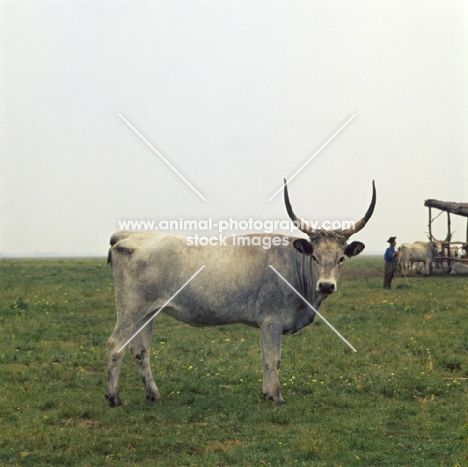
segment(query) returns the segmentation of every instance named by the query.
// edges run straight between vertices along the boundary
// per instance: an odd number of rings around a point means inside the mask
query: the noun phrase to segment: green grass
[[[258,331],[241,325],[212,328],[191,328],[163,315],[156,318],[151,356],[155,378],[164,399],[159,403],[146,402],[144,389],[129,353],[124,360],[121,381],[122,408],[110,409],[104,397],[106,380],[106,342],[116,322],[111,272],[104,260],[0,260],[0,466],[330,466],[458,466],[467,465],[468,413],[468,278],[439,274],[432,278],[409,277],[409,287],[403,278],[396,278],[391,292],[382,290],[382,260],[365,257],[346,262],[338,291],[324,302],[321,311],[358,350],[355,354],[319,319],[296,335],[284,338],[280,379],[287,405],[279,407],[261,398],[261,363]]]

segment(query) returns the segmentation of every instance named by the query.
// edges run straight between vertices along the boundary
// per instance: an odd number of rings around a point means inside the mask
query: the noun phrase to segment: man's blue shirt
[[[394,263],[395,262],[394,251],[395,253],[395,248],[392,246],[391,246],[386,249],[384,256],[385,261],[390,263]]]

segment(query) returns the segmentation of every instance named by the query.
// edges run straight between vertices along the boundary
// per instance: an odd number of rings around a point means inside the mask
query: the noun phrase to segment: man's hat
[[[392,243],[396,240],[396,236],[392,237],[390,237],[387,241],[388,243]]]

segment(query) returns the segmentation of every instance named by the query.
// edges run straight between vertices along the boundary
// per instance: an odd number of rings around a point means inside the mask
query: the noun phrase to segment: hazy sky
[[[427,198],[468,203],[468,4],[464,1],[407,0],[239,1],[55,1],[3,0],[0,4],[1,71],[0,76],[0,254],[107,254],[109,236],[119,228],[118,220],[208,219],[287,219],[281,194],[267,202],[285,178],[290,177],[355,113],[356,117],[288,186],[295,213],[308,219],[346,220],[362,218],[370,201],[372,179],[376,181],[378,201],[374,216],[357,238],[367,244],[366,252],[382,252],[388,235],[397,235],[400,242],[426,239],[427,211],[423,204]],[[119,112],[208,200],[203,201],[119,118]],[[464,240],[467,219],[452,219],[456,239]],[[440,237],[446,233],[446,215],[438,219],[434,233]]]

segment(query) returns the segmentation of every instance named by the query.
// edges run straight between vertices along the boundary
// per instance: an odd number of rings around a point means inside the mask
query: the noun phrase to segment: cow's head
[[[442,250],[444,249],[443,244],[443,243],[438,241],[436,242],[432,242],[431,244],[433,257],[439,256],[443,256],[444,251]]]
[[[434,257],[439,256],[443,256],[444,251],[444,243],[446,242],[450,242],[450,234],[448,234],[448,236],[445,242],[437,239],[433,236],[432,237],[427,234],[429,241],[430,248],[432,256]]]
[[[354,241],[348,244],[347,241],[352,235],[362,230],[372,215],[376,204],[376,193],[374,181],[372,185],[372,199],[369,207],[364,217],[354,224],[354,228],[343,230],[313,230],[309,224],[295,215],[290,204],[287,187],[286,180],[284,180],[284,193],[285,203],[288,214],[291,219],[299,229],[308,235],[309,239],[296,239],[293,244],[296,250],[302,254],[310,256],[312,265],[312,270],[316,285],[316,290],[327,296],[337,289],[337,283],[341,269],[341,265],[346,257],[352,257],[357,255],[364,250],[365,246],[362,242]]]

